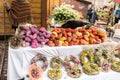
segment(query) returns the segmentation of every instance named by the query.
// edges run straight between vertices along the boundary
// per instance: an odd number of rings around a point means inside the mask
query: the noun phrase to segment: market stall
[[[119,62],[119,53],[115,54],[113,53],[118,49],[119,51],[119,48],[115,48],[115,47],[118,43],[115,42],[111,40],[107,40],[104,30],[92,26],[89,28],[81,27],[76,29],[66,28],[53,28],[50,32],[43,27],[42,26],[39,30],[35,25],[28,24],[26,25],[20,25],[19,27],[18,34],[17,34],[9,40],[9,44],[8,57],[9,55],[8,62],[8,80],[12,80],[13,78],[17,80],[23,78],[25,78],[25,80],[35,79],[40,80],[38,79],[47,80],[53,79],[70,80],[78,80],[76,79],[83,80],[87,79],[92,80],[94,79],[99,80],[103,79],[106,80],[113,80],[115,76],[117,80],[119,80]],[[116,54],[117,56],[117,61],[115,57],[115,56]],[[113,76],[108,76],[111,75]]]
[[[87,80],[115,80],[113,79],[119,80],[120,64],[120,56],[119,50],[120,52],[120,47],[117,47],[118,43],[113,41],[112,39],[108,40],[105,29],[101,28],[102,27],[98,28],[98,27],[93,25],[89,25],[75,26],[77,24],[81,24],[79,20],[79,13],[72,9],[72,6],[66,5],[64,4],[59,7],[55,8],[54,7],[55,11],[53,15],[53,19],[55,20],[55,23],[54,22],[50,24],[48,20],[48,24],[49,23],[47,28],[43,27],[38,27],[34,24],[29,24],[23,23],[19,24],[15,34],[14,36],[10,38],[9,42],[8,57],[8,74],[7,79],[10,80],[14,80],[12,79],[18,80],[23,78],[25,80]],[[65,23],[64,25],[65,27],[61,26],[56,28],[55,24],[58,24],[59,23]],[[69,10],[64,13],[62,12],[66,10]],[[70,22],[65,22],[70,19]],[[50,26],[54,26],[54,29],[53,27],[51,28]],[[75,24],[72,23],[75,22]]]
[[[94,47],[99,47],[104,44],[105,45],[111,45],[115,44],[113,45],[117,44],[113,42],[106,42],[106,43],[95,45],[81,45],[62,47],[51,47],[45,46],[42,48],[38,48],[34,49],[30,47],[21,47],[18,49],[13,49],[9,47],[9,51],[8,53],[9,57],[8,62],[8,76],[7,80],[13,80],[13,79],[17,80],[23,78],[25,78],[25,80],[29,80],[28,76],[27,78],[28,71],[30,64],[31,61],[34,56],[39,53],[43,54],[47,57],[48,61],[48,68],[43,73],[41,80],[50,80],[48,76],[47,75],[48,70],[51,69],[50,66],[50,61],[52,57],[59,56],[64,60],[65,56],[72,55],[77,56],[75,57],[79,57],[79,56],[81,53],[84,47],[91,47],[96,48]],[[60,80],[87,80],[85,79],[90,80],[109,80],[107,79],[111,80],[115,80],[113,79],[119,80],[119,78],[120,74],[117,72],[115,72],[111,70],[108,72],[104,72],[100,71],[99,74],[95,75],[88,75],[82,72],[82,75],[78,78],[72,78],[67,75],[67,72],[66,72],[64,67],[61,68],[63,69],[59,69],[62,71],[62,76]],[[40,62],[39,64],[41,65]],[[81,67],[80,68],[82,71]]]

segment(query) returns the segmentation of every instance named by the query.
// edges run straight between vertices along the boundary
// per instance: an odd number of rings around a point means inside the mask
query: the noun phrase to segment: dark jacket
[[[88,10],[87,14],[90,20],[92,17],[92,8],[88,9]]]
[[[97,14],[95,10],[90,8],[88,11],[87,15],[88,15],[89,22],[93,24],[94,24],[97,19],[98,21],[98,18]]]

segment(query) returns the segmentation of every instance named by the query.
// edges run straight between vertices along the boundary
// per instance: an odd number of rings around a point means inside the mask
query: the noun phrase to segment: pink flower
[[[69,61],[67,64],[66,62],[66,66],[70,66],[70,65]]]
[[[75,62],[78,64],[80,64],[80,61]]]
[[[74,58],[74,56],[72,55],[70,55],[70,58]]]
[[[120,0],[113,0],[116,2],[120,2]]]
[[[30,78],[30,80],[39,80],[41,77],[43,73],[43,72],[42,68],[37,65],[38,64],[32,63],[34,64],[30,65],[29,69],[29,73],[28,74]]]

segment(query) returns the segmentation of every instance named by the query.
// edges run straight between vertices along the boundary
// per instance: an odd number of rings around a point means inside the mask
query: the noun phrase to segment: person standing
[[[19,24],[26,23],[32,23],[33,18],[32,17],[32,11],[30,3],[29,4],[28,0],[12,0],[10,7],[5,0],[4,1],[4,5],[8,14],[8,16],[12,25],[12,27],[15,31],[16,30]]]
[[[115,17],[115,24],[118,23],[119,19],[120,21],[120,8],[117,8],[115,11],[114,15]]]
[[[88,17],[90,23],[94,25],[94,24],[96,21],[97,19],[98,21],[98,17],[96,12],[94,8],[94,5],[91,5],[90,8],[89,8],[87,13]]]

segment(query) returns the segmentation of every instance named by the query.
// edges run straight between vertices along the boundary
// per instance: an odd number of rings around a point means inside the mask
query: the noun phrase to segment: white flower
[[[53,16],[55,17],[55,21],[58,22],[65,22],[67,20],[71,19],[75,19],[75,20],[80,18],[79,14],[80,13],[72,8],[74,7],[68,4],[64,4],[66,3],[63,4],[58,7],[55,7],[53,11]]]

